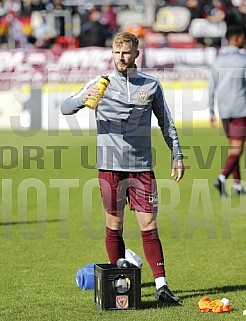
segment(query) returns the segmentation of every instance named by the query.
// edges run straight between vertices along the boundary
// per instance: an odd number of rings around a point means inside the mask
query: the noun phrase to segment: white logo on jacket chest
[[[122,94],[118,91],[113,90],[111,91],[112,99],[114,99],[115,100],[119,98],[119,95]]]
[[[142,90],[138,92],[138,94],[140,101],[144,104],[146,101],[148,97],[148,93],[145,91]]]

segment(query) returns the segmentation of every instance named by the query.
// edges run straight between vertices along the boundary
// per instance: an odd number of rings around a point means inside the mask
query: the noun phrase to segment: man
[[[137,70],[135,61],[139,54],[138,45],[139,41],[132,33],[122,32],[117,34],[113,40],[113,49],[112,53],[115,69],[109,76],[110,84],[103,97],[96,108],[97,130],[97,167],[99,171],[99,181],[102,199],[106,214],[106,232],[105,243],[110,262],[114,265],[119,258],[125,257],[125,245],[123,237],[123,230],[124,210],[127,198],[131,209],[135,212],[141,232],[144,252],[153,274],[156,286],[156,299],[170,303],[177,303],[181,300],[174,296],[167,286],[165,275],[164,262],[162,247],[157,230],[157,186],[152,166],[151,149],[151,115],[153,111],[157,118],[165,141],[172,151],[173,162],[171,174],[177,182],[182,178],[184,173],[183,158],[175,126],[172,119],[160,84],[156,79]],[[83,108],[86,100],[98,94],[98,88],[94,85],[96,80],[92,80],[77,94],[64,101],[61,108],[63,114],[72,114]]]
[[[89,16],[88,21],[84,23],[81,27],[80,36],[79,34],[80,47],[88,47],[92,46],[105,47],[107,35],[107,31],[105,26],[100,22],[100,12],[96,10],[91,12]]]
[[[228,150],[228,156],[224,168],[213,185],[218,189],[221,197],[228,197],[225,187],[225,181],[231,173],[234,180],[234,189],[236,193],[240,195],[246,193],[241,182],[240,163],[240,158],[243,152],[246,130],[246,55],[241,53],[239,49],[244,47],[244,35],[243,31],[240,27],[234,26],[227,30],[226,36],[228,41],[228,46],[221,48],[220,52],[212,67],[209,82],[209,96],[210,122],[213,127],[216,123],[216,118],[214,113],[215,97],[215,92],[216,95],[219,114],[222,121],[223,127],[229,143]]]

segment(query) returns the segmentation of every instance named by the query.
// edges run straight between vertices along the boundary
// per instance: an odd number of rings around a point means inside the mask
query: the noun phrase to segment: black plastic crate
[[[95,303],[97,307],[103,310],[132,309],[139,309],[141,302],[141,269],[135,266],[127,268],[119,268],[114,264],[95,264],[94,269],[94,295]]]

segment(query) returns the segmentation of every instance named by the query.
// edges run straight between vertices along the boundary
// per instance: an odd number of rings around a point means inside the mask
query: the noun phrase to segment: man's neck
[[[137,66],[135,65],[132,67],[127,68],[127,70],[126,71],[122,73],[125,77],[129,77],[132,73],[134,73],[137,68]]]

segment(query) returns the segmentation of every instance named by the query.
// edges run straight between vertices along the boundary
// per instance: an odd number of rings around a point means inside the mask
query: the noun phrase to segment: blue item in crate
[[[82,268],[79,269],[76,274],[76,282],[79,288],[85,290],[89,290],[94,289],[94,267],[96,263],[93,263],[86,265]]]

